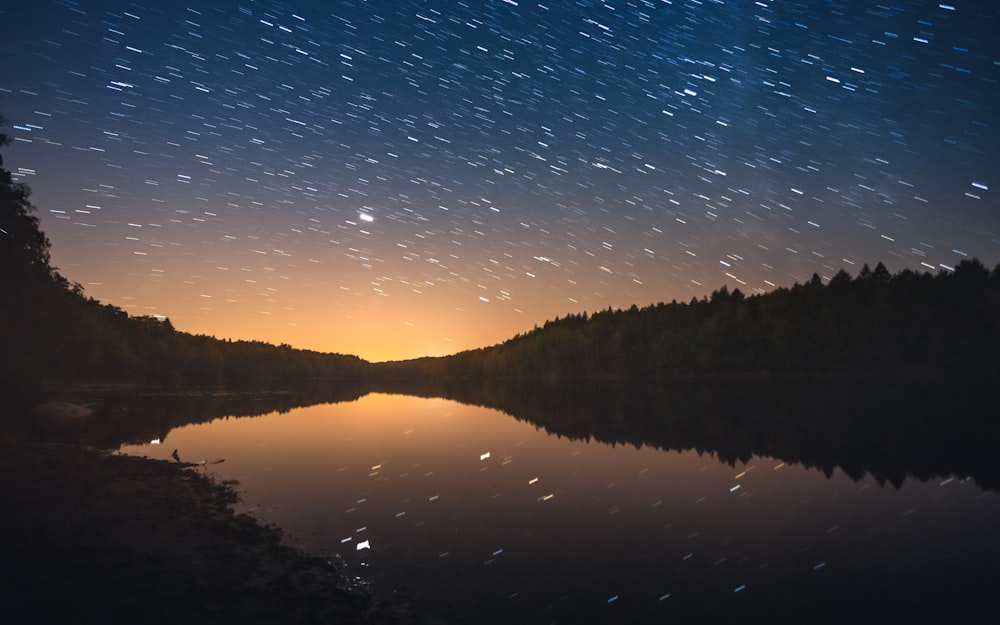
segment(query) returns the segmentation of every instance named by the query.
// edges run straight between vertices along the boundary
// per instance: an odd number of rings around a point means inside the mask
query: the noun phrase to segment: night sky
[[[78,2],[44,0],[2,4],[0,112],[9,122],[5,166],[31,186],[41,223],[52,242],[53,264],[88,295],[137,315],[167,315],[179,330],[359,355],[372,361],[445,354],[502,341],[558,315],[705,296],[724,284],[751,294],[883,261],[890,269],[946,270],[968,256],[994,266],[1000,259],[1000,6],[996,2],[647,0],[618,1],[352,2]]]

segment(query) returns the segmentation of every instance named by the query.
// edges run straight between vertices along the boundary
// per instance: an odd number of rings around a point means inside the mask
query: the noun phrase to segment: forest
[[[872,270],[866,263],[856,278],[841,270],[826,283],[815,273],[808,282],[750,297],[724,286],[710,295],[684,303],[661,303],[645,307],[570,315],[554,320],[496,346],[451,355],[382,365],[378,373],[395,377],[435,377],[525,379],[562,379],[577,378],[808,375],[924,376],[994,374],[1000,370],[1000,264],[991,271],[975,258],[935,274],[905,270],[892,275],[881,262]]]
[[[27,185],[15,181],[0,157],[0,265],[3,269],[0,299],[0,391],[13,396],[28,395],[46,387],[104,383],[202,387],[216,385],[237,388],[269,386],[301,386],[320,379],[356,379],[365,373],[369,363],[355,356],[323,353],[256,341],[234,341],[176,331],[169,319],[146,316],[131,316],[118,307],[86,297],[81,286],[69,282],[50,264],[50,242],[40,227]],[[7,137],[0,133],[0,146],[7,144]]]
[[[362,376],[369,364],[358,357],[296,349],[284,344],[277,346],[258,341],[234,341],[176,331],[169,319],[129,315],[120,308],[84,296],[80,288],[68,283],[54,270],[21,265],[18,271],[10,271],[0,289],[0,320],[4,329],[0,340],[2,389],[21,392],[46,387],[80,384],[136,384],[166,386],[223,386],[234,388],[288,386],[300,387],[320,379],[356,379]]]
[[[446,356],[373,364],[356,356],[324,353],[255,341],[231,341],[177,331],[168,319],[129,315],[120,308],[86,297],[81,286],[68,282],[50,263],[50,242],[40,228],[26,185],[13,179],[0,158],[0,265],[5,269],[0,288],[0,390],[22,392],[43,387],[101,383],[253,388],[315,384],[325,381],[388,382],[396,380],[557,380],[599,378],[678,378],[708,376],[835,375],[917,377],[996,375],[1000,366],[1000,265],[991,270],[973,258],[934,275],[907,269],[892,275],[883,264],[863,267],[855,278],[842,270],[825,283],[816,273],[805,283],[750,297],[724,286],[702,299],[567,315],[496,345]]]

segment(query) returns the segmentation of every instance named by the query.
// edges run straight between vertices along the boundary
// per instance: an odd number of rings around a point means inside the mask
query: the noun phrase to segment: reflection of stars
[[[387,308],[367,297],[394,300],[392,308],[461,309],[448,323],[477,324],[493,333],[455,340],[461,348],[499,340],[558,314],[704,295],[723,284],[755,293],[874,262],[937,271],[969,255],[995,262],[999,211],[992,189],[998,157],[996,8],[918,2],[851,15],[807,2],[721,6],[683,2],[604,3],[567,9],[526,2],[432,8],[406,1],[336,6],[307,1],[295,8],[114,6],[106,11],[59,4],[4,14],[11,35],[0,46],[12,62],[0,85],[14,143],[5,162],[31,186],[58,265],[93,296],[141,313],[169,313],[178,326],[225,334],[232,319],[257,338],[249,311],[276,319],[260,337],[290,324],[311,328],[324,315],[386,316]]]

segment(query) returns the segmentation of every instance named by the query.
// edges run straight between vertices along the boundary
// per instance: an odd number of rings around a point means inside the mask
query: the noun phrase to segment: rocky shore
[[[0,493],[3,497],[3,512],[0,516],[0,586],[3,590],[5,621],[21,623],[241,623],[325,623],[362,624],[413,623],[419,621],[399,604],[378,600],[352,581],[338,560],[307,555],[283,543],[281,531],[231,509],[237,497],[231,484],[218,484],[190,465],[125,456],[20,433],[0,432]]]

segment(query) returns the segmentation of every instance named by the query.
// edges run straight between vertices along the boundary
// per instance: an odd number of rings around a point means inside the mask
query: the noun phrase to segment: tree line
[[[129,315],[120,308],[85,297],[78,289],[62,287],[57,281],[9,284],[4,289],[0,313],[3,325],[2,350],[5,356],[0,366],[1,383],[12,390],[32,387],[89,383],[126,383],[177,386],[201,386],[254,387],[284,385],[300,386],[318,380],[360,378],[369,364],[356,356],[323,353],[256,341],[234,341],[176,331],[169,319]]]
[[[202,386],[253,387],[283,385],[299,386],[318,379],[359,378],[368,364],[358,357],[295,349],[288,345],[274,345],[259,341],[228,340],[176,331],[169,319],[129,315],[120,308],[85,297],[79,290],[62,288],[55,284],[21,285],[2,307],[4,320],[4,353],[17,355],[1,365],[6,381],[24,385],[69,385],[83,383],[126,383],[174,386]]]
[[[0,282],[0,391],[18,396],[46,386],[88,383],[123,383],[196,386],[221,385],[236,387],[278,385],[301,385],[311,380],[360,378],[370,364],[355,356],[323,353],[256,341],[231,341],[176,331],[169,319],[130,315],[120,308],[85,297],[81,285],[70,283],[50,263],[50,241],[41,229],[32,204],[28,186],[15,180],[0,158],[0,266],[3,272]],[[0,147],[9,143],[8,137],[0,132]]]
[[[623,377],[756,376],[797,374],[906,376],[992,374],[1000,373],[1000,264],[991,271],[977,259],[966,259],[953,269],[932,274],[907,269],[892,275],[883,264],[864,266],[855,278],[842,269],[826,283],[816,274],[807,282],[748,297],[724,286],[705,297],[685,303],[674,301],[645,307],[566,315],[498,345],[439,358],[427,358],[387,364],[378,373],[391,377],[439,377],[524,379],[557,379]]]

